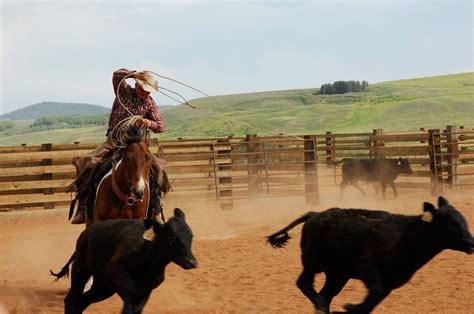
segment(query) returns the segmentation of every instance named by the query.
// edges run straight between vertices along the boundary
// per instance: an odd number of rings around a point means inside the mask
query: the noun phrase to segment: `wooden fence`
[[[474,130],[461,127],[449,126],[444,130],[422,130],[418,132],[386,133],[379,129],[369,133],[340,134],[328,132],[321,134],[292,137],[260,137],[251,134],[243,138],[226,138],[195,140],[171,140],[151,143],[151,151],[167,160],[167,170],[174,189],[165,198],[174,202],[207,201],[218,200],[223,207],[231,207],[234,200],[262,197],[302,196],[308,204],[316,204],[325,193],[325,189],[335,189],[340,181],[341,169],[336,163],[344,158],[380,158],[409,157],[414,173],[409,176],[401,176],[397,181],[397,188],[431,189],[433,193],[441,193],[445,187],[456,188],[467,185],[474,185]],[[87,155],[96,144],[54,144],[10,146],[0,147],[0,209],[6,210],[22,208],[49,208],[68,205],[73,195],[64,193],[64,188],[74,179],[75,169],[71,163],[73,157]]]

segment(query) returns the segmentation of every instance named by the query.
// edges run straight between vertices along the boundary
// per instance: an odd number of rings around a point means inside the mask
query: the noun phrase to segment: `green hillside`
[[[406,131],[417,130],[421,127],[430,128],[442,128],[449,124],[474,126],[474,72],[468,73],[370,84],[368,92],[351,93],[340,95],[317,95],[315,89],[292,90],[230,95],[215,97],[218,103],[211,98],[201,98],[190,101],[197,109],[182,105],[162,110],[167,126],[168,131],[158,137],[163,138],[171,138],[178,137],[191,138],[225,136],[229,135],[240,136],[250,133],[265,135],[271,134],[264,132],[291,134],[313,134],[327,131],[338,132],[366,132],[376,128],[382,128],[386,131]],[[55,143],[70,143],[77,140],[81,142],[101,142],[106,128],[89,127],[70,130],[66,129],[25,134],[0,138],[0,145],[16,145],[20,143],[44,143],[46,139]]]
[[[245,123],[276,133],[304,134],[319,133],[327,131],[344,132],[370,131],[374,128],[382,128],[388,131],[404,131],[417,130],[421,127],[429,128],[442,127],[447,124],[474,125],[474,73],[459,74],[418,79],[394,81],[376,84],[371,84],[367,92],[338,95],[316,95],[314,89],[282,91],[234,95],[217,97],[219,104],[206,98],[190,102],[201,108],[207,108],[224,115],[226,118]],[[180,106],[167,113],[167,122],[170,127],[167,135],[179,136],[179,134],[213,135],[244,135],[247,131],[247,127],[217,119],[206,111]],[[248,132],[262,133],[260,131],[250,130]]]

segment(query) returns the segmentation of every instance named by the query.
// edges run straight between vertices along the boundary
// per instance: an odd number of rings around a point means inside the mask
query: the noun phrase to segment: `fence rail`
[[[414,173],[410,176],[401,176],[397,181],[397,186],[402,189],[431,189],[433,193],[441,193],[445,187],[456,188],[474,185],[474,129],[447,125],[446,130],[423,130],[412,132],[385,133],[379,128],[370,133],[330,133],[300,136],[300,139],[279,137],[260,137],[248,134],[245,138],[226,138],[191,140],[182,139],[161,141],[159,146],[154,140],[149,150],[167,160],[167,170],[174,189],[167,195],[168,200],[183,202],[198,200],[218,200],[230,206],[235,199],[259,197],[302,196],[311,204],[319,202],[321,190],[335,188],[340,181],[341,171],[340,162],[345,158],[382,158],[409,157]],[[7,210],[19,208],[64,206],[70,202],[72,196],[63,192],[65,187],[72,182],[76,171],[71,163],[72,157],[85,156],[97,145],[75,143],[71,144],[53,144],[10,146],[0,147],[0,209]]]

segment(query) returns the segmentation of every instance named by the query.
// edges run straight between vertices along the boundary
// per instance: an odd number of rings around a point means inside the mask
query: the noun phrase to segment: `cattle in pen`
[[[386,185],[391,185],[395,198],[398,196],[394,181],[401,174],[412,174],[413,172],[408,158],[400,158],[396,159],[342,159],[342,181],[340,184],[341,199],[343,196],[345,187],[349,184],[353,186],[363,194],[365,194],[364,190],[358,185],[358,181],[367,182],[380,182],[381,184],[383,198],[385,198]]]

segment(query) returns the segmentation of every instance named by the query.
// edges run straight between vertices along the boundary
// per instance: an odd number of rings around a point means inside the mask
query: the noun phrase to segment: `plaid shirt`
[[[140,99],[137,95],[134,88],[127,84],[125,80],[124,79],[119,91],[120,102],[117,96],[114,101],[110,115],[108,127],[110,133],[119,122],[130,116],[130,114],[121,104],[125,105],[128,110],[134,115],[138,115],[152,121],[151,130],[156,133],[160,133],[165,131],[165,123],[159,112],[158,107],[154,100],[149,96],[144,100]],[[114,72],[112,80],[113,82],[114,93],[116,94],[118,85],[124,77],[133,72],[125,69],[121,69]],[[112,136],[116,134],[108,134]]]

